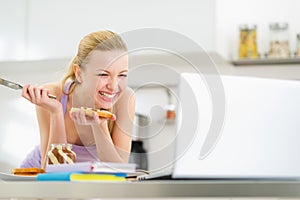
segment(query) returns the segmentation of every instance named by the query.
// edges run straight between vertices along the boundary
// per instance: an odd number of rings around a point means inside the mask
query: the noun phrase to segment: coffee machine
[[[148,161],[147,152],[145,148],[144,147],[144,142],[143,140],[147,138],[149,127],[150,121],[149,117],[138,113],[136,113],[134,118],[133,129],[133,135],[131,152],[129,160],[129,163],[133,163],[137,164],[137,169],[149,170],[148,169]]]

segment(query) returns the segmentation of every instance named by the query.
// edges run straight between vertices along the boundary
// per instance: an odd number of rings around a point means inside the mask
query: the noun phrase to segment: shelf
[[[293,64],[300,64],[300,57],[296,57],[292,58],[268,58],[250,59],[240,59],[232,61],[232,64],[237,66],[248,65],[271,65]]]

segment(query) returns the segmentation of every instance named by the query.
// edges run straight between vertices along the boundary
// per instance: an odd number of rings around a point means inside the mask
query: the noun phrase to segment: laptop
[[[174,162],[174,166],[170,174],[160,172],[141,177],[139,179],[161,179],[165,178],[180,179],[284,179],[300,179],[300,81],[240,76],[214,75],[202,75],[194,73],[183,73],[180,78],[179,91],[176,144]]]

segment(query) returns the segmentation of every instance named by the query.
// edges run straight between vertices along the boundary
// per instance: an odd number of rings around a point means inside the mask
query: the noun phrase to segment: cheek
[[[90,78],[89,80],[85,82],[85,89],[88,91],[96,91],[99,85],[100,83],[101,85],[101,80],[100,80],[96,77],[97,78],[90,77]]]
[[[99,78],[95,81],[95,85],[97,85],[97,87],[101,87],[105,86],[108,82],[108,80],[104,78]]]
[[[110,79],[107,77],[96,77],[95,79],[91,80],[92,83],[95,87],[100,88],[101,88],[107,85],[108,83],[109,85]]]
[[[120,79],[119,86],[121,90],[122,90],[127,87],[128,79],[122,79],[121,81]]]

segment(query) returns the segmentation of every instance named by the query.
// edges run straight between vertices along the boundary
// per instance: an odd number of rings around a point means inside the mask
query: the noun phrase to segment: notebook
[[[162,177],[170,177],[174,179],[288,179],[299,179],[300,175],[300,81],[292,80],[284,80],[238,76],[227,76],[201,75],[194,73],[183,73],[180,78],[178,98],[180,103],[178,107],[176,147],[173,170],[170,175],[159,173],[140,178],[141,179],[152,179]]]

